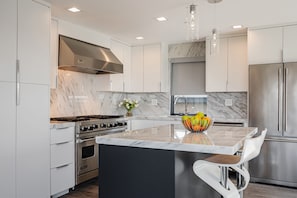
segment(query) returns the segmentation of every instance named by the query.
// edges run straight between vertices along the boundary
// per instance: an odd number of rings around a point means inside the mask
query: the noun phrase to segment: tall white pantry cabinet
[[[50,73],[50,9],[49,5],[42,1],[32,0],[2,0],[0,8],[0,23],[1,27],[0,46],[1,59],[0,66],[0,90],[1,96],[0,109],[1,129],[0,131],[2,140],[0,146],[1,161],[0,170],[0,197],[19,198],[45,198],[50,197],[50,179],[49,114],[49,95]]]

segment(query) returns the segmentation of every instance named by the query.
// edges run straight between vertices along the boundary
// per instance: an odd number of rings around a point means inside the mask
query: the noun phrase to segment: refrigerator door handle
[[[284,131],[287,131],[287,82],[288,68],[285,68],[284,77],[284,109],[285,107],[284,112]]]
[[[281,114],[281,104],[282,106],[281,101],[281,90],[280,92],[282,84],[281,81],[282,83],[282,68],[279,68],[278,71],[278,132],[280,132],[281,131],[280,126],[282,122],[281,121],[281,117],[280,112]]]

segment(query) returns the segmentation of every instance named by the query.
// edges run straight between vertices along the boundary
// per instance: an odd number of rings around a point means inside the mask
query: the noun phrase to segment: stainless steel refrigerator
[[[251,181],[275,184],[294,187],[297,187],[297,63],[283,63],[279,64],[273,64],[251,65],[249,67],[249,126],[253,126],[258,127],[258,130],[268,129],[267,135],[261,151],[260,155],[249,163],[249,169],[251,176]]]

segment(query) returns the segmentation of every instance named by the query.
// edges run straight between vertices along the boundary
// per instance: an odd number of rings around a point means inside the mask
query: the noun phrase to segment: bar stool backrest
[[[264,129],[258,137],[250,138],[246,139],[244,143],[243,150],[241,156],[240,162],[237,164],[243,164],[243,163],[248,161],[258,156],[259,154],[263,143],[267,132],[267,129]]]

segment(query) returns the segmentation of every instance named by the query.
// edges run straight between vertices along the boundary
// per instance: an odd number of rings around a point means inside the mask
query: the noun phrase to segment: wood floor
[[[297,189],[293,188],[287,188],[278,186],[261,184],[251,183],[250,182],[248,187],[244,192],[244,198],[297,198]],[[95,179],[78,186],[78,187],[74,188],[76,189],[68,194],[61,197],[63,198],[98,198],[98,190],[97,179],[96,181]]]

